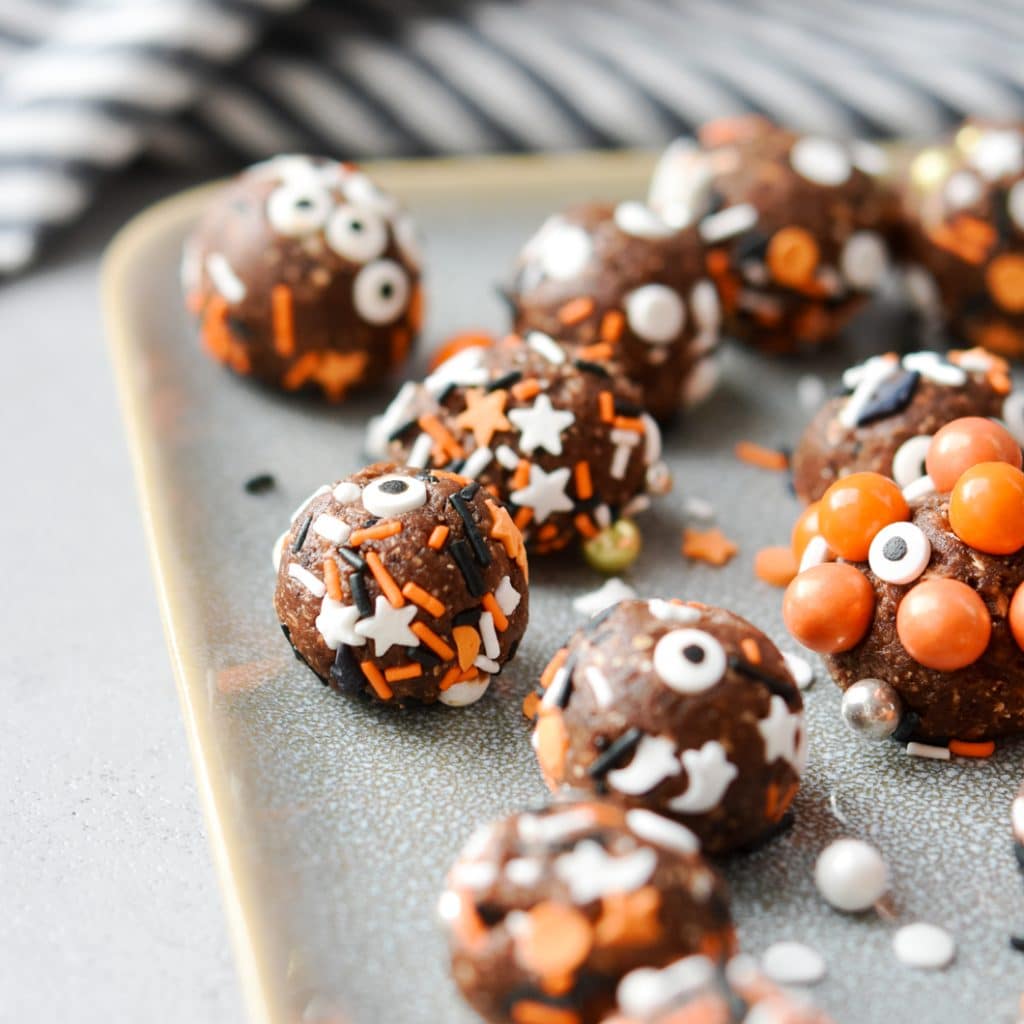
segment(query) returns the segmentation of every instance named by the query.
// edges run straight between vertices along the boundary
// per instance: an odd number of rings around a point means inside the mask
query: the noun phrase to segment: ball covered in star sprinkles
[[[216,194],[184,246],[182,282],[188,309],[197,317],[202,344],[211,357],[235,371],[288,391],[312,389],[337,402],[351,390],[376,384],[404,361],[419,330],[422,314],[419,249],[413,222],[396,201],[356,166],[318,157],[280,156],[249,168]]]
[[[275,547],[277,582],[274,603],[281,626],[295,653],[325,682],[349,695],[365,694],[385,703],[436,702],[458,707],[475,702],[515,653],[528,621],[527,562],[521,535],[506,511],[477,483],[453,473],[379,463],[318,491],[297,510],[291,525]]]
[[[591,203],[575,206],[549,218],[522,249],[508,294],[513,307],[516,331],[540,330],[574,346],[583,359],[611,366],[641,386],[643,403],[654,416],[664,420],[707,396],[718,379],[714,354],[719,340],[720,315],[718,297],[704,267],[702,246],[695,230],[670,226],[654,211],[638,201],[617,204]]]
[[[699,955],[710,964],[722,964],[736,949],[724,882],[697,854],[697,840],[686,828],[645,810],[626,810],[601,801],[558,803],[542,811],[512,815],[475,832],[448,874],[438,910],[449,935],[454,979],[467,1001],[489,1022],[557,1021],[596,1024],[614,1009],[623,979],[634,972],[657,971],[689,955]]]
[[[779,824],[797,792],[807,750],[801,696],[782,654],[764,634],[734,613],[694,602],[626,600],[591,619],[554,657],[542,677],[543,694],[536,709],[533,743],[545,779],[554,791],[566,787],[603,793],[629,807],[642,807],[672,817],[698,835],[706,852],[719,854],[752,844]]]
[[[1024,123],[996,123],[970,120],[961,127],[950,145],[927,147],[908,164],[903,191],[907,229],[906,250],[911,266],[906,273],[907,289],[929,332],[963,340],[1016,360],[1024,357]]]
[[[681,140],[666,150],[652,181],[649,201],[670,224],[693,224],[707,250],[706,265],[723,304],[726,333],[769,353],[812,349],[833,338],[880,283],[890,263],[890,237],[897,222],[897,200],[877,177],[888,165],[884,152],[871,144],[796,133],[780,128],[761,118],[744,117],[711,122],[701,130],[699,143]]]
[[[446,468],[473,479],[505,503],[531,551],[541,554],[561,549],[578,539],[592,539],[621,519],[642,510],[649,503],[648,493],[663,493],[671,484],[662,456],[658,425],[642,408],[637,386],[609,374],[603,365],[584,361],[540,331],[507,337],[494,346],[468,348],[441,365],[421,384],[405,384],[383,416],[371,426],[366,444],[373,456],[394,458],[416,466]]]
[[[1014,394],[1007,361],[980,348],[939,354],[928,350],[900,356],[894,353],[876,356],[845,371],[842,380],[843,394],[827,401],[807,426],[793,454],[791,466],[795,491],[803,502],[816,502],[837,479],[851,473],[866,471],[888,475],[911,494],[927,484],[925,458],[933,435],[951,421],[965,416],[997,417],[1006,413],[1019,420],[1020,395]]]
[[[820,562],[800,573],[788,587],[784,604],[784,620],[797,640],[821,653],[834,679],[843,690],[868,681],[895,695],[902,718],[893,735],[900,739],[980,741],[1024,731],[1024,634],[1020,627],[1024,573],[1024,473],[1020,468],[1020,452],[1006,431],[992,421],[973,417],[953,421],[937,433],[924,458],[948,489],[954,467],[959,473],[951,490],[938,491],[932,481],[900,509],[890,501],[880,519],[878,495],[886,481],[876,474],[857,474],[834,483],[820,503],[843,507],[843,515],[818,516]],[[831,562],[837,550],[854,560]]]

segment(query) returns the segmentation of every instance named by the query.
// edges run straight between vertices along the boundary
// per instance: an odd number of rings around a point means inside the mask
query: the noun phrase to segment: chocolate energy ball
[[[926,329],[942,323],[951,338],[963,339],[1014,359],[1024,358],[1024,125],[968,122],[960,129],[952,145],[926,148],[910,163],[903,192],[907,225],[909,260],[916,265],[907,272],[909,296],[924,317]]]
[[[405,359],[420,326],[422,304],[418,248],[412,220],[356,166],[318,157],[280,156],[249,168],[216,194],[185,246],[181,273],[188,309],[198,318],[203,346],[212,357],[235,371],[288,391],[313,388],[333,401],[340,401],[350,389],[377,384]]]
[[[538,706],[533,742],[545,779],[554,791],[563,786],[603,793],[629,807],[642,807],[670,816],[693,831],[709,854],[722,854],[754,843],[780,821],[797,792],[806,749],[801,696],[781,653],[764,634],[733,613],[693,602],[626,600],[595,617],[556,654],[543,676],[544,694]]]
[[[764,351],[776,353],[812,348],[834,337],[880,283],[890,263],[889,237],[896,219],[896,199],[877,176],[888,168],[885,152],[870,144],[801,134],[781,129],[758,117],[711,122],[700,133],[700,145],[681,140],[667,150],[654,176],[649,201],[671,225],[694,224],[707,250],[706,265],[715,282],[724,311],[726,332]]]
[[[613,1009],[619,982],[636,968],[661,968],[684,956],[699,953],[719,963],[735,951],[735,938],[724,881],[698,855],[696,838],[686,829],[646,810],[627,810],[602,802],[566,802],[537,812],[512,815],[475,833],[450,871],[440,903],[440,914],[449,934],[454,978],[464,997],[488,1022],[557,1021],[561,1024],[595,1024]]]
[[[934,432],[954,419],[966,416],[999,417],[1005,408],[1016,417],[1018,398],[1011,398],[1012,383],[1005,360],[980,349],[949,352],[947,358],[932,352],[913,353],[902,357],[890,352],[847,370],[843,376],[843,395],[828,400],[807,426],[791,458],[793,481],[797,496],[804,502],[817,501],[837,478],[854,472],[869,471],[893,477],[902,488],[915,485],[925,473],[924,458]]]
[[[580,356],[590,361],[611,365],[641,386],[643,404],[660,420],[704,399],[718,381],[714,352],[719,340],[720,311],[718,297],[704,267],[703,248],[695,230],[672,228],[644,204],[632,201],[618,204],[592,203],[577,205],[549,218],[522,250],[509,293],[517,332],[539,330],[578,348]]]
[[[507,505],[530,550],[544,554],[564,547],[578,537],[591,538],[622,516],[629,516],[649,503],[645,492],[663,493],[671,486],[667,468],[661,460],[661,435],[654,420],[643,411],[637,386],[609,374],[604,366],[575,358],[548,336],[534,330],[522,339],[515,334],[490,347],[469,348],[444,363],[421,384],[405,384],[384,415],[371,426],[367,445],[373,456],[393,458],[418,467],[445,467],[477,481]]]
[[[462,706],[481,698],[493,677],[515,653],[528,619],[527,562],[521,535],[506,511],[477,483],[444,470],[434,472],[391,464],[378,464],[316,492],[299,510],[275,549],[277,584],[274,602],[279,621],[294,651],[324,682],[350,695],[364,694],[398,706],[414,701]]]
[[[1024,614],[1024,599],[1012,602],[1024,579],[1024,551],[1008,555],[990,554],[966,544],[950,526],[950,494],[932,494],[912,504],[910,521],[891,524],[878,534],[867,562],[852,563],[865,576],[874,592],[874,611],[862,639],[850,649],[825,656],[826,666],[842,690],[863,679],[879,679],[897,691],[905,716],[910,715],[902,738],[980,740],[1024,732],[1024,629],[1015,640],[1014,625]],[[939,667],[966,661],[962,668]]]

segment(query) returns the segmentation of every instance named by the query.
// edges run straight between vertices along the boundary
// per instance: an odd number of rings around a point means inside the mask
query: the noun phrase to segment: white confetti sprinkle
[[[351,527],[339,518],[326,513],[320,513],[312,523],[313,532],[334,544],[344,544],[348,539],[351,533]]]
[[[314,597],[323,597],[326,591],[325,584],[308,570],[296,562],[292,562],[288,568],[288,575],[304,586]]]
[[[814,374],[804,374],[797,380],[797,397],[802,408],[808,411],[815,411],[824,401],[827,394],[827,389],[824,379]]]
[[[361,496],[361,488],[353,482],[347,481],[342,481],[333,489],[333,498],[341,504],[350,504],[358,500]]]
[[[726,208],[703,219],[699,226],[700,235],[706,243],[716,243],[748,230],[757,224],[758,216],[756,208],[751,204],[747,203]]]
[[[790,164],[802,177],[817,184],[825,186],[837,186],[843,184],[850,176],[852,169],[851,161],[841,144],[831,139],[815,136],[804,136],[795,143],[790,152]]]
[[[488,659],[496,659],[500,653],[500,646],[492,613],[484,610],[480,615],[478,626],[484,652]]]
[[[435,442],[429,434],[421,433],[416,439],[406,460],[407,465],[413,468],[421,469],[426,467],[431,456]]]
[[[700,842],[696,835],[688,828],[668,818],[643,808],[633,808],[626,813],[626,825],[634,834],[651,843],[676,852],[687,854],[699,852]]]
[[[814,949],[802,943],[793,941],[781,941],[773,944],[764,951],[761,958],[761,967],[767,977],[780,984],[789,985],[812,985],[822,980],[827,972],[826,964],[822,956]]]
[[[906,755],[929,759],[944,760],[950,760],[951,755],[948,747],[941,747],[912,741],[907,744],[906,749]]]
[[[466,459],[460,472],[465,477],[471,480],[476,478],[493,460],[493,451],[488,447],[481,447],[473,451]]]
[[[667,223],[649,206],[641,202],[631,200],[619,203],[616,207],[613,216],[616,224],[623,233],[642,238],[659,238],[671,236],[677,230]]]
[[[601,587],[576,597],[573,601],[573,608],[578,613],[590,617],[624,600],[634,599],[637,595],[635,590],[618,577],[611,577]]]
[[[565,351],[559,346],[555,340],[545,333],[538,331],[530,331],[526,337],[526,342],[529,347],[540,354],[550,362],[556,365],[562,365],[567,359]]]
[[[918,922],[900,928],[893,936],[893,950],[898,960],[908,966],[936,970],[944,968],[954,959],[956,951],[955,942],[952,936],[940,927],[922,922]]]

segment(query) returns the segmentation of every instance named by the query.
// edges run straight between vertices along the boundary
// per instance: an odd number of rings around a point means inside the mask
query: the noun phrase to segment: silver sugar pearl
[[[896,690],[885,681],[874,678],[866,678],[858,681],[848,688],[843,695],[841,705],[842,718],[848,727],[865,738],[881,740],[890,737],[898,728],[902,715],[902,702]]]

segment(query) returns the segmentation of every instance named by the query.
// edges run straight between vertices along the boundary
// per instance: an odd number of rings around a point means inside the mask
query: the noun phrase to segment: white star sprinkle
[[[528,486],[511,493],[511,501],[518,505],[532,508],[536,523],[543,523],[552,512],[571,511],[574,507],[565,490],[568,483],[571,471],[570,467],[561,467],[548,473],[536,464],[531,464]]]
[[[561,434],[575,422],[574,413],[563,410],[555,410],[547,394],[539,394],[531,409],[514,409],[509,411],[507,416],[520,432],[519,446],[524,452],[531,453],[540,447],[555,455],[560,455],[562,451]]]
[[[381,657],[393,645],[408,646],[419,646],[420,640],[408,626],[418,613],[415,605],[409,604],[399,608],[394,608],[383,595],[376,598],[374,615],[357,623],[355,629],[357,635],[374,639],[376,657]]]
[[[325,595],[320,612],[315,621],[315,625],[327,646],[332,650],[337,650],[339,645],[358,646],[365,644],[365,637],[356,633],[354,628],[359,618],[360,613],[357,607],[344,604]]]
[[[511,615],[517,608],[521,600],[521,595],[512,584],[509,576],[502,576],[502,578],[495,592],[495,598],[502,612],[507,616]]]
[[[778,758],[787,759],[799,772],[803,766],[801,735],[802,716],[790,712],[784,699],[777,695],[771,695],[769,716],[758,721],[758,729],[764,742],[765,750],[765,763],[770,764]]]
[[[687,813],[704,813],[718,805],[729,785],[738,773],[737,767],[728,761],[724,747],[718,741],[712,740],[705,743],[699,750],[691,749],[683,752],[681,758],[683,767],[686,771],[688,779],[687,790],[670,800],[668,805],[672,810]]]

